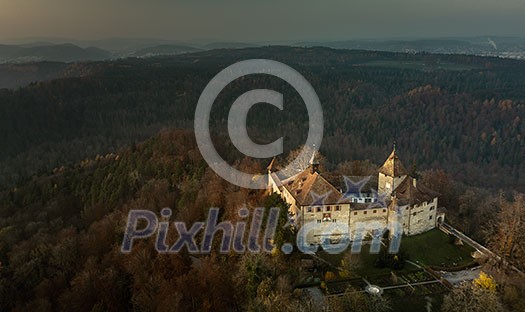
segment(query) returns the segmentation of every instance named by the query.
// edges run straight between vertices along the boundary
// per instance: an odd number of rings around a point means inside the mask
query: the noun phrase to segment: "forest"
[[[268,254],[221,254],[215,249],[210,255],[160,254],[154,250],[154,238],[136,242],[130,255],[119,252],[129,210],[148,209],[158,215],[163,207],[173,209],[172,219],[189,223],[205,220],[210,207],[220,208],[222,220],[237,221],[240,207],[288,207],[277,195],[233,186],[215,174],[202,159],[192,131],[194,108],[204,86],[219,71],[239,59],[268,58],[284,62],[302,73],[316,89],[324,109],[325,137],[321,147],[322,171],[327,176],[374,174],[390,152],[394,141],[407,169],[425,185],[439,193],[440,206],[446,207],[448,222],[501,255],[501,262],[482,264],[493,278],[481,278],[444,296],[442,311],[457,311],[464,298],[470,298],[478,311],[524,311],[525,281],[501,263],[525,270],[524,206],[525,176],[525,123],[525,64],[518,61],[470,56],[351,51],[322,48],[267,47],[235,50],[215,50],[171,57],[121,60],[84,65],[97,67],[86,76],[33,83],[18,89],[0,89],[0,181],[0,310],[27,311],[128,311],[319,311],[296,287],[303,276],[300,254],[283,255],[277,246],[291,239],[290,229],[281,225],[275,252]],[[248,115],[249,132],[255,141],[265,142],[284,135],[286,152],[278,160],[283,164],[304,142],[309,118],[298,94],[279,79],[257,75],[235,81],[219,95],[212,111],[214,142],[220,154],[238,169],[246,172],[263,173],[270,159],[250,159],[238,154],[226,134],[228,108],[236,97],[255,86],[278,90],[284,94],[286,110],[281,111],[259,104]],[[329,300],[330,311],[389,311],[389,303],[350,292],[341,298]]]
[[[323,48],[296,48],[279,46],[231,50],[223,49],[169,57],[118,60],[84,65],[85,76],[38,82],[21,88],[0,90],[0,132],[2,136],[0,152],[0,183],[5,187],[12,187],[36,174],[48,173],[57,168],[118,150],[122,146],[130,146],[154,135],[164,127],[193,128],[194,111],[197,100],[208,81],[222,69],[239,60],[254,58],[266,58],[280,61],[294,68],[307,78],[318,94],[324,111],[325,133],[321,151],[327,157],[329,169],[343,161],[354,159],[369,159],[376,163],[381,162],[396,140],[404,161],[421,169],[444,169],[459,181],[480,187],[525,190],[524,180],[525,130],[525,63],[515,60],[461,55],[413,54],[342,50]],[[308,119],[302,100],[291,87],[277,78],[259,74],[233,81],[219,96],[212,110],[212,124],[218,137],[224,135],[229,107],[235,98],[253,87],[274,89],[284,94],[286,109],[282,112],[267,105],[256,105],[248,116],[249,134],[257,141],[271,141],[283,135],[287,152],[304,143]],[[223,156],[232,162],[241,156],[232,149],[224,148]]]
[[[219,207],[221,220],[237,221],[239,208],[272,207],[288,207],[277,195],[268,195],[264,191],[242,189],[226,182],[207,167],[197,148],[193,133],[186,130],[164,130],[154,137],[134,146],[57,170],[54,174],[36,177],[24,185],[0,193],[0,306],[2,310],[25,311],[75,310],[80,311],[163,310],[194,311],[316,311],[317,307],[293,289],[304,273],[300,269],[301,253],[283,254],[277,249],[271,253],[221,254],[214,242],[211,254],[191,255],[184,251],[174,254],[159,254],[154,248],[155,237],[136,241],[130,254],[122,254],[120,250],[128,213],[131,209],[148,209],[158,214],[163,207],[170,207],[174,211],[171,219],[191,224],[205,219],[210,207]],[[523,214],[524,197],[489,196],[481,190],[455,182],[441,170],[420,171],[422,182],[443,193],[443,203],[451,205],[447,212],[450,222],[470,234],[477,234],[508,261],[524,269],[525,251],[523,223],[508,222]],[[498,279],[498,294],[495,300],[506,304],[514,311],[523,306],[524,281],[491,262],[487,266]],[[353,294],[329,303],[334,311],[344,311],[353,308],[377,311],[386,304]],[[351,161],[340,164],[333,173],[352,175],[365,173],[375,167],[368,161]],[[265,165],[244,157],[235,164],[239,170],[261,172]],[[274,244],[291,242],[292,234],[286,226],[280,226]],[[278,224],[285,225],[287,217],[283,215]],[[484,230],[480,230],[479,224],[487,224]],[[173,242],[176,238],[174,233],[168,240]]]

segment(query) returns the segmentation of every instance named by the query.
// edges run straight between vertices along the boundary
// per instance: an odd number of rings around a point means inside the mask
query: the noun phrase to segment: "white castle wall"
[[[349,234],[348,231],[350,204],[334,204],[331,205],[301,206],[301,219],[305,222],[302,224],[311,224],[315,225],[312,230],[307,233],[307,242],[310,244],[320,244],[326,239],[339,240],[343,238],[348,238]]]
[[[422,233],[430,230],[436,227],[437,217],[437,213],[438,201],[437,197],[431,201],[422,203],[421,205],[415,205],[410,209],[406,211],[406,216],[404,219],[405,223],[406,221],[405,232],[408,235],[414,235]]]

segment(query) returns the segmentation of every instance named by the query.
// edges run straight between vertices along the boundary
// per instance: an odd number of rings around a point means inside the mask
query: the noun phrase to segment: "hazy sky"
[[[256,41],[302,40],[306,39],[325,40],[360,38],[464,36],[469,35],[504,35],[525,36],[525,0],[316,0],[269,0],[263,1],[245,0],[39,0],[0,0],[0,39],[27,37],[65,37],[77,39],[95,39],[111,37],[151,37],[182,40],[197,39]]]

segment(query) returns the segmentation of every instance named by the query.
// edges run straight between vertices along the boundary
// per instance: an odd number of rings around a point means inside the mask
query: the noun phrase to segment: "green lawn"
[[[378,275],[389,274],[393,269],[386,267],[380,268],[375,265],[379,255],[369,253],[369,245],[365,245],[359,254],[350,254],[349,250],[340,254],[330,254],[323,251],[318,252],[317,255],[331,264],[336,267],[348,266],[352,268],[349,272],[350,275],[348,277],[352,278],[359,277],[366,277]],[[403,272],[417,268],[409,263],[406,263],[404,268],[395,272]],[[331,268],[326,268],[330,271],[335,271]],[[348,262],[343,265],[342,260]]]
[[[450,243],[449,237],[438,229],[434,229],[425,233],[414,236],[403,236],[401,243],[401,250],[405,252],[410,260],[423,264],[438,267],[457,267],[475,263],[470,254],[475,250],[468,245],[458,246]],[[379,268],[375,266],[378,255],[368,253],[369,245],[364,245],[360,254],[352,254],[351,257],[347,257],[349,250],[341,254],[329,254],[323,251],[321,251],[316,254],[336,267],[342,267],[342,259],[346,258],[346,262],[350,261],[352,269],[350,273],[351,277],[362,276],[370,276],[388,273],[393,269],[387,268]],[[406,262],[404,270],[411,270],[415,268],[410,264]],[[333,268],[327,268],[329,270],[334,272]]]
[[[401,243],[401,249],[407,252],[410,260],[419,262],[427,265],[443,267],[453,267],[466,265],[474,262],[470,254],[475,250],[468,245],[458,246],[450,243],[449,236],[437,229],[434,229],[428,232],[414,236],[403,236]]]

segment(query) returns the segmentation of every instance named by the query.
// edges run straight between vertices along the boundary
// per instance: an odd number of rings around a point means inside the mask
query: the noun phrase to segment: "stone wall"
[[[355,238],[358,231],[363,231],[363,225],[367,228],[367,232],[371,232],[368,229],[387,228],[387,222],[388,208],[374,208],[358,210],[354,210],[350,211],[350,217],[349,223],[351,234],[352,239]]]
[[[416,205],[412,206],[409,210],[405,210],[406,217],[404,215],[405,229],[405,233],[408,235],[414,235],[422,233],[430,230],[436,227],[437,218],[437,214],[438,200],[436,196],[432,201],[422,203],[421,205]]]
[[[303,225],[311,224],[313,229],[307,232],[307,242],[313,244],[320,244],[326,239],[331,239],[335,241],[345,238],[348,238],[349,232],[348,231],[350,204],[333,204],[329,205],[303,206],[300,208],[303,222]]]

